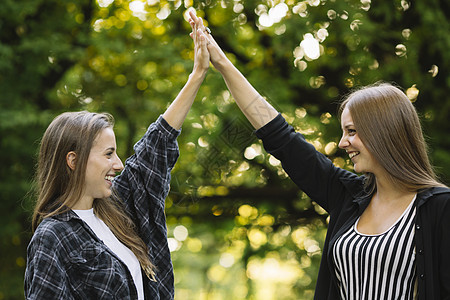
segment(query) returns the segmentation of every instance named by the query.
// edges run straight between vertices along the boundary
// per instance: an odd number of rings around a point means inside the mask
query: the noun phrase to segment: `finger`
[[[209,43],[213,45],[218,46],[218,45],[214,38],[211,34],[207,34],[208,39]]]
[[[197,29],[197,39],[196,44],[199,46],[201,46],[201,43],[202,39],[206,38],[203,35],[202,31],[199,29]]]
[[[200,31],[198,30],[197,29],[194,33],[194,39],[193,37],[194,43],[194,51],[197,52],[200,46],[201,39],[200,38]]]
[[[199,26],[203,31],[204,29],[205,28],[203,19],[200,17],[199,20],[200,18],[199,22]]]
[[[195,25],[195,22],[191,19],[189,19],[189,23],[191,27],[191,28],[194,32],[195,27],[194,29]]]
[[[201,28],[205,27],[203,25],[203,19],[201,17],[197,17],[193,11],[190,11],[190,14],[192,19],[197,27],[197,28]]]
[[[205,37],[207,42],[207,46],[212,43],[215,43],[214,39],[209,28],[203,26],[203,28],[200,28],[200,30]]]
[[[202,50],[203,51],[207,51],[207,44],[206,37],[202,34],[204,33],[200,33],[200,46]]]
[[[203,41],[205,45],[206,45],[208,41],[208,37],[206,35],[203,31],[199,29],[201,40],[202,38],[202,43]]]
[[[198,54],[198,58],[202,60],[205,59],[207,59],[209,65],[209,51],[207,47],[208,46],[208,42],[206,37],[204,33],[200,31],[199,35],[200,43],[197,54]]]
[[[192,31],[194,38],[193,38],[196,45],[198,42],[198,28],[196,24],[194,24],[193,31]]]
[[[190,17],[195,21],[197,18],[195,10],[190,10],[189,13]]]

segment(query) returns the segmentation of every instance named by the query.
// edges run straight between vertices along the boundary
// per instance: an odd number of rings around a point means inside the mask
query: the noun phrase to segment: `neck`
[[[92,208],[93,208],[93,203],[94,199],[85,197],[77,201],[71,208],[71,209],[76,210],[88,210]]]
[[[389,178],[385,176],[376,176],[376,197],[379,201],[386,202],[396,201],[399,199],[408,198],[412,197],[415,193],[408,190],[400,186],[394,182]]]

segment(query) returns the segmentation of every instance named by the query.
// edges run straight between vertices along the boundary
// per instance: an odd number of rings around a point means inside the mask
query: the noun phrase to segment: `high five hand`
[[[225,55],[217,43],[214,39],[211,32],[209,28],[204,26],[202,18],[196,16],[195,9],[188,12],[190,16],[189,22],[192,29],[190,35],[194,40],[196,35],[195,33],[199,31],[202,35],[206,37],[206,47],[209,52],[211,63],[218,69],[220,69],[220,65],[227,59]]]
[[[194,42],[194,54],[195,52],[194,61],[194,70],[198,69],[201,70],[206,70],[209,68],[210,54],[207,48],[207,43],[209,43],[203,31],[204,26],[201,28],[199,28],[198,23],[193,23],[189,22],[191,23],[192,32],[190,35]]]

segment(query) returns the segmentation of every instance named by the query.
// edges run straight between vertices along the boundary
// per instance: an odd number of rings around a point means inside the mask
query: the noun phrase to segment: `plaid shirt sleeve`
[[[173,299],[174,295],[173,270],[167,239],[167,231],[165,213],[165,199],[168,194],[170,186],[170,173],[176,162],[179,155],[178,145],[176,139],[181,131],[173,128],[160,116],[156,122],[150,125],[146,133],[134,146],[135,154],[126,160],[125,167],[121,174],[114,181],[114,187],[136,224],[140,235],[149,248],[150,259],[156,267],[156,282],[149,282],[151,295],[151,299]]]

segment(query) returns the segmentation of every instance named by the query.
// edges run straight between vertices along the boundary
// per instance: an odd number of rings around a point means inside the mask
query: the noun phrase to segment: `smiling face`
[[[343,135],[339,143],[339,148],[344,149],[348,154],[354,165],[354,170],[358,173],[362,173],[367,172],[375,174],[381,167],[376,161],[373,156],[368,150],[363,143],[357,133],[352,117],[348,108],[345,108],[342,113],[341,118],[341,124],[343,132]]]
[[[111,196],[111,191],[112,181],[117,172],[119,172],[123,169],[123,165],[116,152],[116,142],[114,132],[112,128],[109,127],[102,130],[97,137],[94,142],[89,155],[86,169],[85,182],[82,199],[75,205],[80,208],[73,207],[76,209],[88,209],[92,207],[93,200],[99,198],[105,198]]]

